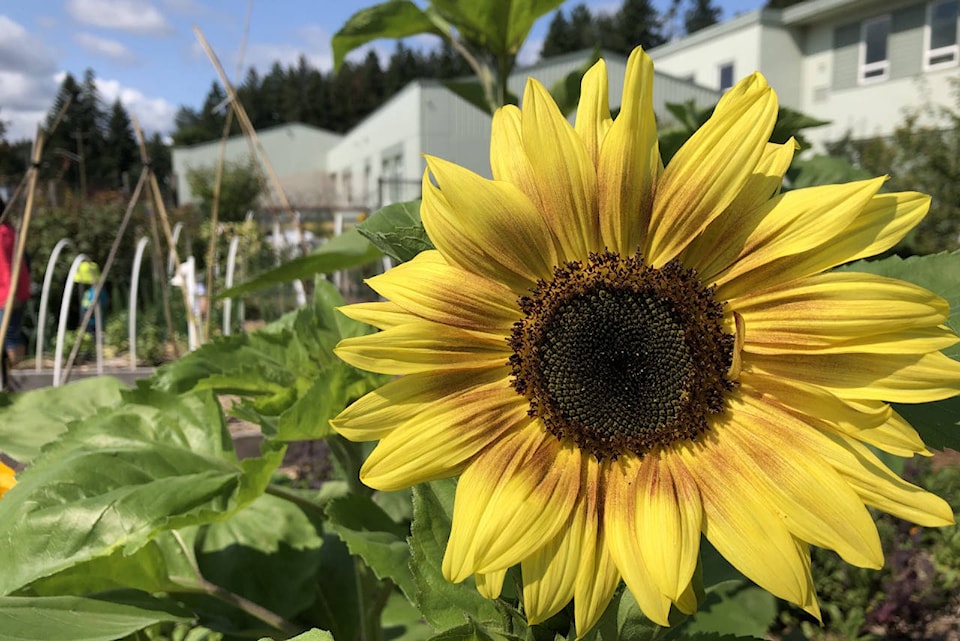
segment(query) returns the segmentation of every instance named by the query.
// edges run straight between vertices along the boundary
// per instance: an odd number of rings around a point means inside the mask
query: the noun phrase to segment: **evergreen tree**
[[[571,47],[568,51],[577,51],[594,47],[599,43],[599,36],[596,29],[594,18],[587,6],[583,4],[579,4],[572,9],[569,22],[570,38],[569,42]]]
[[[132,169],[138,164],[139,154],[132,128],[132,124],[129,115],[118,98],[112,105],[106,128],[104,162],[105,168],[113,183],[113,188],[123,185],[123,176],[125,172],[131,180]]]
[[[625,0],[616,14],[616,30],[619,37],[613,48],[621,53],[627,54],[635,47],[639,45],[648,50],[660,45],[666,41],[662,33],[662,27],[658,13],[650,0]]]
[[[717,6],[713,4],[712,0],[692,0],[692,6],[687,9],[684,14],[684,29],[687,34],[691,34],[710,26],[719,22],[721,14],[721,9]]]
[[[549,26],[540,54],[541,58],[548,58],[575,50],[572,43],[571,27],[560,8],[554,14]]]

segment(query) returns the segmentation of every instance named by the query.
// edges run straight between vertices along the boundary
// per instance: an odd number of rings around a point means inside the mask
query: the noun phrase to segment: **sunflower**
[[[0,463],[0,497],[1,497],[16,484],[15,472],[1,461]]]
[[[935,402],[960,391],[960,365],[939,352],[960,340],[943,325],[950,311],[944,300],[913,284],[867,274],[829,271],[831,267],[888,250],[927,213],[929,197],[916,193],[878,193],[884,178],[779,192],[797,145],[768,143],[778,112],[777,97],[760,74],[749,76],[723,95],[712,116],[663,167],[652,105],[653,63],[639,48],[629,58],[619,116],[610,119],[606,67],[601,60],[584,76],[575,126],[569,124],[540,83],[528,80],[521,109],[506,105],[492,119],[491,181],[439,158],[427,157],[421,217],[435,248],[368,281],[387,301],[346,306],[343,313],[383,331],[341,341],[336,354],[356,367],[398,377],[352,404],[333,421],[334,430],[354,441],[380,440],[362,468],[361,479],[372,488],[392,490],[459,475],[451,533],[441,568],[456,583],[473,574],[482,594],[497,597],[508,567],[521,565],[524,610],[531,623],[545,620],[573,599],[576,629],[581,637],[596,622],[622,578],[649,619],[667,626],[671,607],[690,614],[698,608],[694,587],[702,536],[754,583],[820,617],[810,569],[809,544],[829,548],[854,565],[879,569],[884,557],[868,505],[928,527],[950,524],[953,512],[944,501],[898,478],[867,446],[898,455],[929,454],[917,433],[887,403]]]

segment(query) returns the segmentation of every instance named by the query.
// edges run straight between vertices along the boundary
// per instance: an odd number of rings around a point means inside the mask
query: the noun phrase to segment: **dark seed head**
[[[713,297],[713,288],[704,288],[695,273],[672,261],[658,270],[646,265],[640,256],[627,258],[609,252],[591,255],[586,263],[572,262],[556,268],[551,282],[541,281],[531,295],[518,301],[525,318],[515,324],[510,341],[514,389],[530,400],[530,414],[542,419],[547,429],[560,439],[570,439],[600,459],[614,459],[627,452],[641,456],[654,447],[695,438],[707,429],[707,416],[723,411],[725,395],[734,385],[725,377],[732,360],[734,338],[722,330],[723,308]]]

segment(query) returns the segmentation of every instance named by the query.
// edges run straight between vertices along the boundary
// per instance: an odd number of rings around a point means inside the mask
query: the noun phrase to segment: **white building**
[[[325,184],[327,152],[342,139],[341,135],[318,128],[294,122],[265,129],[258,132],[260,142],[289,200],[294,207],[311,206],[323,201],[329,193],[330,186]],[[188,182],[188,174],[191,169],[212,168],[216,166],[220,151],[220,141],[214,141],[190,146],[173,148],[172,167],[176,181],[178,200],[182,205],[195,200]],[[224,156],[227,162],[244,164],[251,163],[256,156],[252,151],[250,142],[240,135],[227,139]]]
[[[960,79],[960,55],[958,17],[960,0],[808,0],[782,10],[762,9],[750,12],[649,51],[658,70],[724,91],[741,77],[759,69],[778,93],[781,104],[833,123],[804,133],[812,142],[819,143],[840,139],[848,132],[856,139],[890,134],[903,119],[905,109],[915,109],[927,104],[949,104],[952,100],[950,79]]]
[[[324,193],[314,194],[313,201],[290,196],[291,203],[302,208],[327,207],[341,211],[367,211],[392,202],[416,199],[420,196],[421,180],[425,167],[424,154],[439,156],[490,178],[489,155],[491,116],[436,80],[421,80],[412,82],[343,136],[302,125],[288,125],[259,132],[264,146],[283,184],[302,184]],[[691,101],[701,106],[713,105],[719,98],[721,92],[657,71],[654,81],[655,110],[661,122],[669,122],[670,115],[664,104]],[[516,71],[509,77],[508,89],[516,95],[522,95],[527,76],[537,78],[549,88],[572,72],[583,68],[592,52],[584,51],[556,57]],[[190,202],[191,196],[185,177],[187,167],[213,166],[219,152],[219,141],[186,148],[174,148],[173,156],[181,203]],[[611,109],[619,108],[627,59],[615,53],[603,52],[608,69]],[[227,157],[231,159],[249,158],[247,143],[240,137],[228,141]]]

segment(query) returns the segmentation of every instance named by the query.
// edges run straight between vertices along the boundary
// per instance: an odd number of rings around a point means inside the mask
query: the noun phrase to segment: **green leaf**
[[[321,562],[319,550],[324,540],[310,519],[294,503],[265,494],[229,519],[203,527],[197,536],[196,547],[197,562],[204,577],[214,583],[261,605],[286,618],[291,618],[310,606],[315,598],[317,577]]]
[[[779,144],[784,144],[793,136],[805,150],[809,145],[800,132],[805,129],[820,127],[830,124],[830,121],[821,120],[789,108],[781,106],[779,110],[777,119],[770,141]]]
[[[664,628],[651,621],[643,614],[632,593],[628,590],[624,590],[620,598],[617,614],[617,627],[619,634],[617,638],[632,641],[665,641],[675,638],[680,630],[680,624],[684,622],[687,616],[672,607],[669,617],[670,628]]]
[[[907,281],[925,288],[944,298],[950,304],[951,314],[945,323],[956,332],[960,332],[960,251],[922,256],[913,256],[905,259],[895,256],[879,260],[863,260],[838,268],[843,271],[865,272]],[[921,404],[894,404],[895,408],[918,432],[927,446],[937,449],[949,448],[960,451],[960,398],[956,397],[941,401]],[[960,360],[960,344],[944,350],[945,354],[956,360]]]
[[[420,216],[420,200],[390,204],[376,212],[358,226],[357,230],[386,255],[398,262],[406,262],[422,251],[434,248],[423,227]]]
[[[498,641],[506,639],[507,637],[489,631],[475,621],[471,620],[466,623],[457,627],[445,630],[431,637],[428,641]]]
[[[173,392],[181,392],[192,389],[211,389],[220,394],[235,394],[245,397],[243,404],[231,411],[259,424],[268,438],[284,442],[322,438],[331,435],[329,420],[338,414],[347,403],[380,385],[386,378],[348,366],[333,354],[333,348],[342,338],[368,333],[371,329],[338,313],[334,308],[345,303],[331,283],[317,281],[313,303],[256,332],[216,340],[174,362],[161,367],[153,377],[140,385]]]
[[[333,635],[327,631],[314,628],[312,630],[288,639],[287,641],[334,641]],[[272,641],[274,640],[264,637],[258,641]]]
[[[715,633],[753,637],[762,637],[774,621],[777,614],[777,603],[775,597],[763,589],[745,581],[733,580],[708,588],[705,600],[701,603],[698,611],[685,626],[684,633]]]
[[[285,284],[297,279],[312,279],[318,274],[326,274],[367,264],[375,260],[381,256],[380,252],[368,242],[353,228],[331,239],[311,254],[290,260],[276,268],[263,273],[248,281],[220,293],[216,299],[230,298],[245,295],[268,287]]]
[[[442,574],[441,562],[450,533],[456,484],[452,479],[416,485],[413,489],[414,503],[414,517],[411,536],[409,540],[412,556],[410,567],[416,587],[416,601],[421,612],[430,624],[441,630],[463,625],[467,617],[481,623],[500,622],[501,616],[494,602],[479,595],[471,579],[459,584],[450,583]]]
[[[353,494],[333,501],[327,506],[328,528],[340,536],[352,554],[360,556],[380,580],[388,579],[396,583],[412,602],[415,598],[416,590],[410,568],[410,549],[406,541],[407,528],[393,521],[371,498]]]
[[[133,554],[125,554],[123,550],[79,564],[33,583],[30,589],[39,596],[82,595],[121,589],[133,589],[149,593],[186,591],[200,589],[194,568],[196,559],[192,547],[198,528],[193,527],[171,532],[162,532]]]
[[[465,2],[457,0],[432,0],[431,4],[443,18],[455,26],[461,38],[472,45],[493,54],[496,58],[514,57],[518,53],[535,21],[543,15],[559,6],[563,0],[485,0],[481,2]]]
[[[178,397],[153,390],[138,390],[125,393],[122,403],[74,424],[20,475],[17,485],[0,500],[0,539],[14,543],[0,546],[0,594],[7,594],[35,580],[119,550],[132,554],[160,532],[225,519],[263,493],[268,476],[282,461],[283,447],[271,449],[260,459],[237,460],[219,404],[210,392],[197,392]]]
[[[144,597],[136,599],[112,600],[110,594],[97,597],[77,597],[71,596],[49,597],[0,597],[0,629],[4,641],[112,641],[161,622],[180,622],[192,620],[190,614],[169,601]]]
[[[28,463],[39,454],[42,447],[64,432],[71,421],[87,417],[100,408],[115,405],[120,401],[120,392],[127,388],[123,382],[113,377],[105,376],[77,380],[61,387],[50,387],[22,393],[0,394],[0,450],[22,463]]]
[[[422,10],[414,3],[407,0],[393,0],[363,9],[353,14],[333,37],[331,42],[334,58],[334,71],[338,70],[349,52],[371,41],[382,38],[400,38],[427,33],[444,36],[446,31],[441,28],[442,23],[431,18],[430,14]]]
[[[855,167],[845,160],[829,156],[818,155],[806,160],[795,160],[787,174],[790,180],[790,189],[798,189],[812,186],[843,183],[872,178],[869,172]]]

